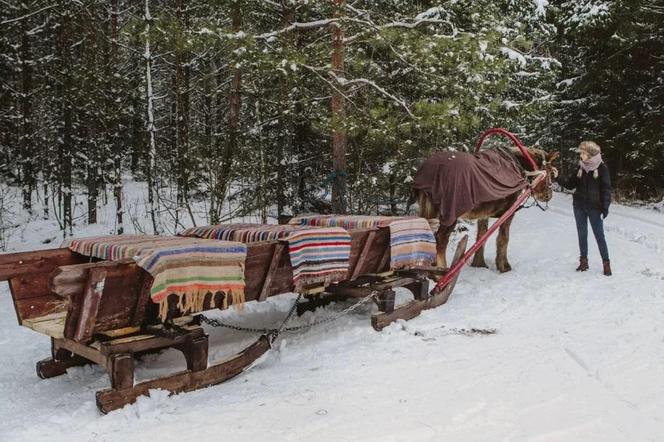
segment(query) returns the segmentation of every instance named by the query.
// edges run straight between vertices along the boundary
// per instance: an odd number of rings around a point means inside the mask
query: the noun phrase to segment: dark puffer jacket
[[[604,215],[608,214],[608,210],[612,199],[611,193],[612,191],[609,170],[605,163],[601,163],[597,170],[599,175],[596,179],[593,172],[582,172],[580,179],[576,173],[565,180],[558,180],[559,184],[570,190],[575,189],[573,196],[573,206],[588,210],[593,209],[600,210]]]

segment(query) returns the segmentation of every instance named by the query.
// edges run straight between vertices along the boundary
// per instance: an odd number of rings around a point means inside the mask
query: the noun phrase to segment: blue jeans
[[[587,239],[588,233],[588,221],[589,221],[603,261],[609,261],[609,255],[603,228],[603,221],[600,209],[591,209],[587,210],[579,207],[574,207],[574,213],[577,229],[580,254],[581,257],[588,257],[588,243]]]

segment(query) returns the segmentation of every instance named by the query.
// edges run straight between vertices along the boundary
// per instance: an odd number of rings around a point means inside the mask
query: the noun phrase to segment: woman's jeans
[[[578,207],[574,207],[574,213],[577,229],[580,254],[581,257],[588,257],[588,243],[587,239],[588,233],[588,221],[589,221],[603,261],[609,261],[609,255],[604,233],[603,222],[600,209],[588,209],[588,210]]]

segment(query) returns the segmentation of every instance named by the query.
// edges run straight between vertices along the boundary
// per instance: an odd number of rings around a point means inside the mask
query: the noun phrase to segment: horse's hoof
[[[511,271],[512,269],[510,265],[511,264],[503,264],[505,265],[501,265],[497,266],[498,269],[500,273],[505,273]]]
[[[488,264],[487,266],[486,262],[478,262],[472,261],[471,263],[471,267],[482,268],[488,268]]]

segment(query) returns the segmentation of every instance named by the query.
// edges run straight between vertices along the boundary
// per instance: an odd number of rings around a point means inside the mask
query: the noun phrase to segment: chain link
[[[378,295],[380,293],[375,290],[368,295],[349,307],[334,315],[329,317],[318,320],[299,326],[286,327],[282,330],[287,331],[298,331],[304,329],[310,328],[315,326],[327,323],[333,322],[349,314],[363,305],[367,303]]]
[[[228,324],[215,319],[209,318],[202,314],[198,316],[202,321],[211,326],[216,327],[222,327],[238,331],[252,333],[259,333],[270,337],[272,343],[278,335],[284,331],[289,332],[304,330],[319,325],[335,321],[357,309],[377,296],[379,292],[375,290],[368,295],[349,307],[334,315],[329,317],[314,321],[304,325],[288,327],[285,326],[295,312],[298,304],[302,297],[302,293],[298,296],[290,310],[281,324],[279,328],[260,328],[244,327],[232,324]]]

